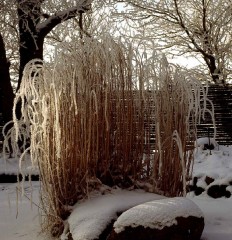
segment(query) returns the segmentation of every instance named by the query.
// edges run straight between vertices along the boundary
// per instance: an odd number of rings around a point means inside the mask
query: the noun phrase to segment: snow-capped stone
[[[195,146],[198,147],[202,148],[203,150],[206,146],[206,149],[211,149],[211,150],[216,148],[218,147],[218,143],[217,142],[214,138],[202,137],[203,138],[198,138],[195,143]]]
[[[128,210],[121,215],[114,224],[114,228],[108,240],[121,240],[128,239],[126,240],[135,239],[140,240],[159,239],[163,239],[167,240],[172,239],[192,239],[196,240],[201,238],[200,237],[204,228],[204,218],[202,212],[197,205],[190,200],[186,198],[182,197],[178,197],[174,198],[170,198],[153,201],[138,205]],[[169,238],[172,236],[176,235],[176,238]]]
[[[218,198],[225,197],[227,198],[231,197],[231,192],[227,190],[228,186],[228,185],[223,184],[219,185],[215,184],[216,185],[210,185],[208,188],[207,193],[210,197],[214,198]]]

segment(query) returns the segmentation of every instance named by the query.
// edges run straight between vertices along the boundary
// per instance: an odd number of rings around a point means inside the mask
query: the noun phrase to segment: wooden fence
[[[208,97],[213,103],[214,107],[214,111],[216,126],[216,140],[219,144],[224,145],[232,145],[232,85],[222,86],[212,84],[208,86]],[[214,127],[210,116],[206,114],[205,118],[197,127],[197,134],[198,138],[201,137],[213,137]],[[0,113],[0,148],[1,150],[3,138],[2,134],[2,130],[4,123],[2,113]],[[156,136],[152,135],[150,141],[152,146],[154,144]],[[154,128],[154,124],[150,127]]]
[[[221,145],[232,145],[232,85],[222,86],[221,86],[213,84],[208,86],[208,97],[212,102],[214,106],[214,112],[216,127],[216,141]],[[206,114],[206,116],[205,120],[201,122],[202,123],[197,126],[197,129],[198,137],[213,137],[214,129],[211,118],[210,116]]]

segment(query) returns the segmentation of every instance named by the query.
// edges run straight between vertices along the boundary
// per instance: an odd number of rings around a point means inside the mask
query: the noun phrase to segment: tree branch
[[[44,37],[53,29],[59,24],[62,22],[66,21],[77,16],[78,14],[83,13],[91,9],[91,4],[92,0],[83,0],[85,1],[80,1],[80,3],[76,6],[63,11],[59,11],[54,14],[44,21],[44,22],[37,24],[36,29],[38,33],[38,36],[43,37]]]
[[[182,28],[185,32],[189,38],[191,42],[195,47],[204,57],[205,58],[210,58],[213,56],[209,54],[204,51],[197,43],[187,28],[184,23],[180,12],[179,13],[179,9],[178,4],[176,0],[174,0],[175,7],[177,15],[179,19],[179,23]]]

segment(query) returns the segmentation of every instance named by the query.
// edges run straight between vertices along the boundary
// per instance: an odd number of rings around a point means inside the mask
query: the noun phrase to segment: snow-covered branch
[[[124,3],[124,11],[119,10],[116,15],[125,21],[126,24],[130,23],[130,28],[133,26],[134,35],[129,37],[143,38],[150,39],[157,42],[163,48],[170,49],[171,46],[177,51],[182,54],[184,53],[189,54],[190,51],[195,54],[204,61],[204,66],[208,69],[209,75],[214,82],[225,81],[227,76],[232,73],[231,62],[232,23],[232,17],[231,12],[232,8],[232,4],[226,0],[220,0],[216,1],[210,0],[192,0],[188,1],[182,0],[148,0],[144,1],[138,0],[126,0],[120,1],[114,0],[117,2]]]
[[[69,8],[65,10],[56,12],[55,14],[49,17],[44,21],[40,23],[36,26],[37,31],[39,35],[45,36],[55,27],[62,22],[63,22],[72,18],[76,17],[78,14],[86,12],[91,9],[91,4],[93,0],[82,0],[78,2],[76,6]]]

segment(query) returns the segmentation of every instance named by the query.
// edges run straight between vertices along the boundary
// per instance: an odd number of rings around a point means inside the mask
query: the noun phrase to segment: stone
[[[186,191],[189,192],[195,191],[196,187],[192,185],[187,185],[186,187]]]
[[[204,193],[205,189],[199,186],[197,186],[198,180],[200,180],[196,177],[193,177],[193,179],[187,187],[187,192],[189,192],[193,191],[195,195],[200,195],[203,191]]]
[[[213,182],[215,181],[215,179],[208,176],[206,176],[205,179],[206,184],[209,185]]]
[[[204,144],[203,150],[214,150],[215,148],[216,147],[212,144]]]
[[[136,206],[123,213],[114,224],[112,231],[107,239],[110,240],[155,240],[153,239],[162,240],[199,240],[202,234],[204,227],[204,218],[203,214],[196,204],[186,198],[176,197],[178,198],[169,198],[150,202]]]
[[[198,178],[195,176],[193,179],[193,186],[196,187],[197,186]]]
[[[195,187],[195,188],[194,192],[196,196],[198,196],[204,192],[206,190],[204,188],[200,187]]]
[[[213,138],[205,137],[201,137],[203,138],[198,138],[195,143],[195,146],[198,147],[199,147],[204,150],[213,150],[219,146],[215,139]]]
[[[223,184],[221,185],[213,185],[208,188],[207,193],[210,197],[215,198],[227,197],[228,199],[231,195],[231,193],[225,189],[229,186],[224,184]]]

